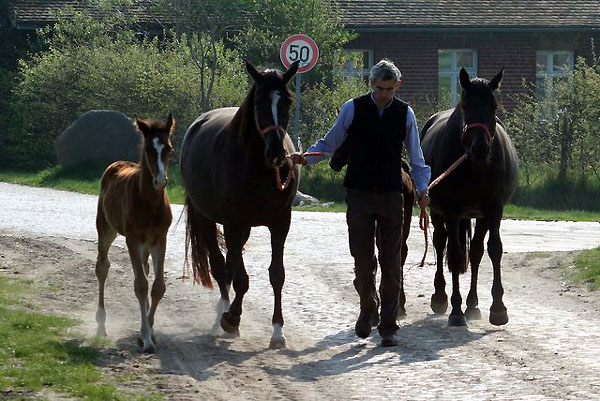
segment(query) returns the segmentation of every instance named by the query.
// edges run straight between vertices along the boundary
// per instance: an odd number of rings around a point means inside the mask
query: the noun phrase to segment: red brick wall
[[[477,76],[490,79],[504,67],[505,71],[498,99],[500,104],[509,111],[514,105],[513,96],[522,90],[522,78],[533,82],[535,78],[536,50],[573,50],[576,57],[581,55],[591,60],[590,34],[585,32],[558,32],[554,33],[534,32],[521,32],[435,33],[363,33],[346,47],[351,48],[372,49],[374,53],[374,63],[384,57],[393,60],[403,74],[403,83],[398,96],[416,105],[426,97],[434,100],[437,96],[437,49],[459,49],[463,48],[474,49],[478,51]],[[595,41],[600,55],[600,34],[595,34]]]

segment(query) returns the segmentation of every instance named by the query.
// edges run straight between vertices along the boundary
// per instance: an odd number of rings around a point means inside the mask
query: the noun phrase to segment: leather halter
[[[461,142],[466,148],[465,143],[465,136],[468,131],[475,128],[481,128],[486,134],[490,143],[493,140],[494,136],[490,130],[488,126],[482,123],[473,123],[469,124],[465,124],[462,131],[461,138]]]
[[[279,135],[281,141],[284,137],[287,132],[286,129],[281,126],[277,125],[272,125],[262,129],[258,128],[259,133],[264,136],[268,131],[275,130]]]

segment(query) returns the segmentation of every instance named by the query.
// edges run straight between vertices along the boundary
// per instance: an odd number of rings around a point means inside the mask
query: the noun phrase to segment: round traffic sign
[[[298,73],[303,73],[308,71],[314,67],[318,59],[319,53],[318,47],[313,39],[306,35],[302,34],[297,34],[286,39],[282,45],[280,51],[280,57],[283,64],[286,68],[289,68],[291,64],[297,60],[300,60],[298,71]]]

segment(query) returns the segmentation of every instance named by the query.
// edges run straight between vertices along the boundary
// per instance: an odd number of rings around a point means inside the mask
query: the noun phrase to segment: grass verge
[[[600,287],[600,247],[597,248],[583,251],[574,260],[575,271],[573,275],[573,280],[575,283],[587,285],[591,290],[598,290]]]
[[[133,396],[122,393],[113,385],[107,383],[107,379],[93,363],[99,355],[99,349],[93,346],[84,345],[81,341],[70,339],[66,336],[67,329],[77,323],[70,319],[38,313],[31,309],[32,285],[30,281],[12,279],[0,275],[0,363],[0,398],[7,397],[14,399],[31,399],[35,394],[44,396],[54,393],[90,400],[157,400],[162,398],[156,395],[146,396]]]
[[[9,171],[0,171],[0,181],[31,186],[46,187],[88,194],[98,194],[100,187],[101,168],[92,166],[74,171],[64,170],[61,166],[56,166],[37,172]],[[513,219],[555,221],[585,221],[596,222],[600,221],[600,212],[573,210],[555,210],[537,209],[529,207],[511,205],[507,205],[504,210],[504,218]],[[167,188],[170,201],[174,204],[183,204],[185,199],[182,179],[178,167],[174,165],[169,171],[169,184]],[[320,206],[294,207],[293,210],[300,211],[331,212],[346,212],[346,205],[342,203],[331,203],[328,207]],[[418,215],[418,210],[414,214]]]

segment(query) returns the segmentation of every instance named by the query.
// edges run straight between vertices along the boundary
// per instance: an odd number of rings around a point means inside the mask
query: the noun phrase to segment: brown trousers
[[[346,197],[350,252],[355,261],[355,276],[354,285],[360,297],[360,303],[361,313],[371,313],[376,312],[377,305],[375,287],[376,282],[377,260],[375,254],[375,238],[377,229],[377,245],[379,253],[379,262],[381,269],[381,277],[379,291],[381,302],[380,322],[378,328],[380,335],[395,334],[399,328],[396,322],[396,318],[399,305],[398,298],[402,279],[400,265],[402,238],[403,216],[403,196],[401,191],[379,192],[348,188]]]

